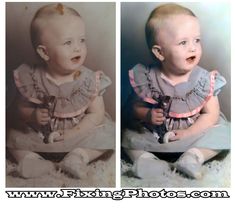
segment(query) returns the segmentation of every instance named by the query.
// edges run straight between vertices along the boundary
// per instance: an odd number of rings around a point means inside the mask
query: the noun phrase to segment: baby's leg
[[[130,158],[133,162],[132,172],[133,172],[135,176],[145,179],[156,178],[163,175],[165,173],[169,171],[170,171],[170,169],[169,165],[166,161],[160,160],[153,154],[149,152],[141,150],[131,150],[125,149],[125,151]]]
[[[202,153],[204,158],[204,162],[214,157],[219,153],[222,151],[218,150],[215,150],[203,148],[201,148],[199,149],[201,153]]]
[[[55,168],[54,164],[50,161],[44,159],[39,155],[36,153],[30,151],[20,150],[16,150],[10,149],[9,151],[18,163],[18,171],[21,177],[22,176],[24,178],[34,178],[42,176],[47,174],[53,170],[55,169]]]
[[[176,163],[176,168],[180,171],[191,177],[195,179],[199,179],[202,177],[202,173],[201,168],[203,163],[208,160],[217,155],[220,151],[218,150],[214,150],[203,148],[192,148],[188,150],[179,158],[179,159]]]
[[[94,160],[103,154],[107,150],[96,150],[81,148],[77,148],[67,154],[61,163],[59,164],[62,169],[64,171],[69,173],[76,178],[80,178],[81,179],[87,177],[87,174],[88,170],[87,166],[90,162]]]

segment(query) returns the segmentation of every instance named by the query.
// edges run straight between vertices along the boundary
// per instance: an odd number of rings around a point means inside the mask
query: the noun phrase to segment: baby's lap
[[[130,130],[126,130],[123,134],[122,145],[125,148],[140,150],[150,151],[157,152],[183,152],[193,147],[205,148],[216,149],[230,149],[230,124],[226,122],[222,122],[214,127],[210,128],[202,133],[183,139],[163,144],[160,144],[150,131],[146,129],[143,133],[139,133],[135,131]]]
[[[191,142],[191,141],[184,140],[180,140],[172,142],[162,144],[158,142],[158,140],[154,137],[152,133],[148,131],[146,131],[143,133],[139,133],[134,131],[128,130],[126,130],[123,135],[122,144],[123,147],[126,148],[136,150],[140,150],[156,152],[183,152],[187,150],[192,143]]]
[[[81,138],[78,136],[75,138],[69,140],[65,140],[52,143],[44,143],[36,131],[31,130],[26,133],[18,130],[11,129],[8,134],[7,143],[7,147],[11,149],[15,149],[32,151],[43,152],[69,152],[77,147],[95,149],[114,149],[115,143],[115,136],[114,125],[106,125],[99,126],[92,131],[88,131],[85,137]]]

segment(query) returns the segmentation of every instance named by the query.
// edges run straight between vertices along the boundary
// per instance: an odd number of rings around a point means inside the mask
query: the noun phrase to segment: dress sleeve
[[[110,78],[103,73],[102,71],[99,71],[95,74],[97,74],[98,79],[97,79],[99,84],[98,93],[99,96],[103,95],[105,92],[107,87],[111,85],[111,83],[112,83]]]
[[[35,82],[34,84],[33,78],[37,78],[38,77],[38,73],[32,68],[29,66],[25,64],[23,64],[18,67],[18,68],[14,70],[13,75],[14,73],[14,80],[17,88],[21,95],[25,98],[34,103],[39,104],[41,103],[40,99],[38,98],[38,94],[35,87]]]
[[[215,77],[215,83],[213,95],[216,96],[219,94],[222,88],[222,87],[226,85],[226,80],[222,75],[221,77],[220,73],[216,72]]]
[[[152,92],[151,90],[153,89],[152,84],[150,79],[149,70],[148,68],[141,64],[138,64],[135,66],[130,70],[129,71],[129,77],[130,83],[136,94],[143,100],[152,104],[156,103],[156,101],[152,99]]]
[[[197,70],[199,76],[195,79],[196,81],[195,85],[188,90],[187,91],[183,97],[174,97],[172,101],[171,107],[169,115],[172,117],[177,118],[186,118],[194,115],[200,112],[201,110],[212,96],[217,96],[221,89],[225,84],[226,83],[225,79],[216,71],[213,71],[209,72],[204,69],[201,68]],[[175,93],[179,93],[182,91],[179,86],[179,89],[175,91],[177,92]]]

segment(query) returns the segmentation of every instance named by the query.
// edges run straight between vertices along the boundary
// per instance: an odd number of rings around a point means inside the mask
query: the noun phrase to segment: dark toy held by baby
[[[162,109],[164,117],[166,117],[168,114],[171,103],[172,100],[170,96],[162,95],[161,95],[156,99],[152,98],[157,102],[156,104],[152,104],[148,103],[148,106],[150,109],[146,116],[147,122],[151,122],[151,110],[154,109]],[[145,127],[151,131],[152,133],[156,134],[158,139],[159,143],[163,143],[163,139],[165,134],[168,132],[165,124],[163,123],[160,125],[155,125],[147,123],[143,123],[144,127]]]
[[[44,96],[43,101],[43,103],[38,107],[48,109],[48,113],[50,117],[52,117],[55,109],[56,101],[56,97],[54,96]],[[52,131],[50,123],[47,124],[42,126],[41,127],[42,133],[44,137],[44,142],[47,143],[48,143],[48,139],[50,134]]]
[[[145,102],[144,102],[134,94],[131,94],[125,104],[122,110],[122,130],[125,130],[125,128],[136,131],[140,133],[144,133],[144,128],[146,128],[156,135],[156,133],[158,137],[158,141],[163,144],[163,139],[165,134],[168,132],[165,124],[159,125],[154,125],[150,123],[151,121],[151,110],[154,109],[159,108],[163,109],[163,115],[166,117],[168,114],[172,100],[170,96],[163,95],[159,95],[158,99],[153,97],[153,99],[157,102],[156,104],[152,104]],[[138,105],[142,107],[146,107],[150,109],[146,116],[146,120],[144,121],[140,120],[135,117],[134,109],[134,105]]]

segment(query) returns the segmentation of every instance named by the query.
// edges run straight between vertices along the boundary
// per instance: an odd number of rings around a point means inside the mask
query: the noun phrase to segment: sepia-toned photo
[[[61,3],[7,2],[6,7],[6,64],[7,96],[6,153],[6,187],[115,187],[115,42],[115,3]]]

